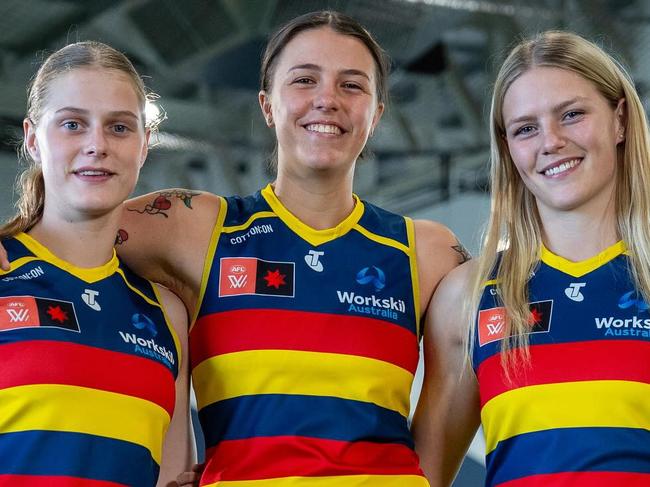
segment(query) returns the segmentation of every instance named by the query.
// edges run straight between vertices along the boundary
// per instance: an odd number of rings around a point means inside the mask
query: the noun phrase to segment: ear
[[[625,98],[621,98],[618,102],[617,106],[615,110],[616,124],[616,141],[617,145],[624,141],[626,136],[627,118],[627,107]]]
[[[266,123],[269,128],[272,128],[274,125],[272,113],[271,101],[270,96],[265,90],[261,90],[258,95],[258,100]]]
[[[24,141],[24,145],[28,152],[31,157],[35,162],[40,163],[40,151],[38,145],[38,141],[36,135],[36,128],[32,121],[28,118],[25,118],[23,122]]]
[[[370,130],[370,136],[372,136],[376,127],[378,124],[384,112],[385,107],[384,103],[380,102],[381,103],[378,103],[374,114],[373,117]]]
[[[141,151],[140,162],[139,166],[141,169],[146,160],[146,158],[148,154],[149,143],[151,134],[151,130],[150,128],[146,128],[145,130],[145,134],[143,146]]]

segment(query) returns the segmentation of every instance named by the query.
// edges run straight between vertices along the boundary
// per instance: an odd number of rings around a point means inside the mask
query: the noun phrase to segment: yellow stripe
[[[409,247],[395,240],[375,234],[369,231],[360,225],[356,224],[353,228],[366,237],[374,241],[382,244],[388,246],[395,248],[409,255]]]
[[[177,370],[181,371],[181,364],[183,359],[182,354],[182,349],[180,344],[180,340],[173,325],[171,323],[168,315],[166,311],[164,306],[162,306],[162,301],[157,285],[153,283],[152,287],[155,294],[156,298],[160,304],[161,309],[164,317],[167,328],[170,332],[173,339],[176,350],[177,358],[178,356]]]
[[[162,309],[160,302],[153,300],[147,296],[139,289],[130,283],[126,277],[122,269],[117,268],[115,272],[121,276],[124,282],[130,290],[136,293],[142,298],[149,304],[158,307]],[[150,283],[153,288],[155,288],[154,284]],[[159,297],[156,292],[157,300]]]
[[[260,394],[289,394],[337,397],[371,403],[396,411],[406,417],[409,411],[409,392],[414,375],[400,367],[378,360],[342,354],[285,350],[254,350],[225,354],[207,359],[194,368],[192,376],[199,409],[218,401],[241,396]],[[394,391],[404,391],[403,395]],[[286,370],[294,371],[287,375]]]
[[[83,433],[122,440],[141,445],[150,451],[155,461],[160,464],[163,439],[170,422],[170,416],[164,409],[152,402],[121,394],[81,387],[65,385],[38,384],[13,387],[0,390],[0,403],[2,407],[0,418],[0,433],[35,430],[61,431]]]
[[[429,487],[429,483],[424,477],[415,475],[349,475],[332,477],[328,476],[310,477],[290,477],[256,480],[230,481],[221,481],[205,485],[204,487]]]
[[[198,315],[203,300],[214,259],[219,238],[223,228],[223,224],[225,220],[227,211],[227,202],[223,197],[219,197],[220,203],[219,213],[216,220],[212,233],[203,268],[203,272],[199,295],[190,324],[189,331],[191,332]]]
[[[574,277],[581,277],[604,265],[618,256],[626,252],[626,244],[622,241],[620,241],[607,248],[598,254],[586,260],[578,262],[573,262],[566,259],[553,253],[543,245],[541,251],[541,260],[549,266],[561,271]]]
[[[317,230],[307,225],[301,221],[284,207],[273,191],[271,184],[269,184],[260,192],[275,213],[290,229],[312,245],[317,246],[335,239],[349,232],[357,223],[363,214],[364,210],[364,206],[362,201],[357,196],[353,194],[355,204],[351,213],[343,221],[333,228]]]
[[[114,248],[112,257],[107,263],[101,266],[93,268],[83,268],[75,266],[59,258],[53,254],[44,246],[29,235],[21,232],[14,237],[25,245],[28,249],[41,259],[46,261],[66,271],[84,281],[88,283],[94,283],[113,275],[119,266],[118,260]]]
[[[247,229],[251,224],[254,221],[261,218],[268,218],[270,217],[275,218],[277,217],[275,213],[268,211],[262,211],[264,212],[259,212],[252,215],[244,224],[236,226],[223,227],[222,233],[232,233],[238,231]]]
[[[486,287],[492,285],[496,285],[498,281],[497,279],[492,279],[484,282],[484,287]]]
[[[10,273],[14,271],[24,265],[30,262],[40,260],[42,260],[37,257],[30,256],[26,257],[23,257],[11,262],[10,263],[10,270],[8,271],[0,270],[0,276]]]
[[[405,221],[406,225],[408,242],[409,242],[408,253],[410,265],[415,311],[416,321],[416,336],[420,339],[420,295],[419,276],[417,262],[417,256],[415,242],[415,232],[413,220],[411,218],[405,217]]]
[[[486,453],[490,452],[496,447],[498,442],[524,433],[570,427],[622,427],[650,429],[650,402],[644,399],[650,397],[650,384],[625,381],[586,381],[539,385],[520,388],[500,394],[486,403],[481,412],[482,422],[486,438]]]

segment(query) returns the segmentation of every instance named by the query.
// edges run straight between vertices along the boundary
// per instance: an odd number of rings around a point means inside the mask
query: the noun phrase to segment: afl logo
[[[231,267],[231,272],[234,273],[242,273],[246,272],[246,268],[245,266],[240,264],[236,264]]]

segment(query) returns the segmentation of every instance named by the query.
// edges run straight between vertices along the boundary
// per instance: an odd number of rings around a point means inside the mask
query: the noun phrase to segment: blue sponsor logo
[[[362,269],[357,273],[356,280],[359,284],[363,285],[372,284],[376,291],[381,291],[386,285],[386,280],[384,272],[379,268],[375,266],[367,267]]]
[[[622,295],[618,303],[618,307],[622,309],[627,309],[635,305],[639,312],[647,311],[650,307],[643,299],[639,299],[637,292],[633,290]]]
[[[139,313],[132,314],[131,320],[132,324],[136,329],[141,330],[145,330],[149,332],[152,337],[156,336],[158,332],[154,323],[150,318],[143,314]]]

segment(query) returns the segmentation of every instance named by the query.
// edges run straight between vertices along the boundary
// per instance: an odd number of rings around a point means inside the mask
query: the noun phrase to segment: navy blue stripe
[[[492,486],[515,479],[534,475],[577,471],[641,472],[646,473],[650,472],[650,430],[626,428],[594,427],[592,428],[565,428],[522,434],[501,442],[486,458],[487,475],[486,486]]]
[[[254,437],[292,435],[346,441],[371,441],[387,443],[398,443],[413,448],[413,442],[408,427],[406,418],[394,411],[369,403],[330,397],[298,395],[269,394],[265,395],[243,396],[217,402],[203,408],[199,413],[205,439],[206,448],[212,447],[222,440],[244,439]]]
[[[159,472],[159,466],[151,457],[150,452],[142,446],[128,442],[91,435],[78,433],[50,431],[26,431],[0,434],[0,474],[67,476],[113,482],[130,486],[155,486]]]

